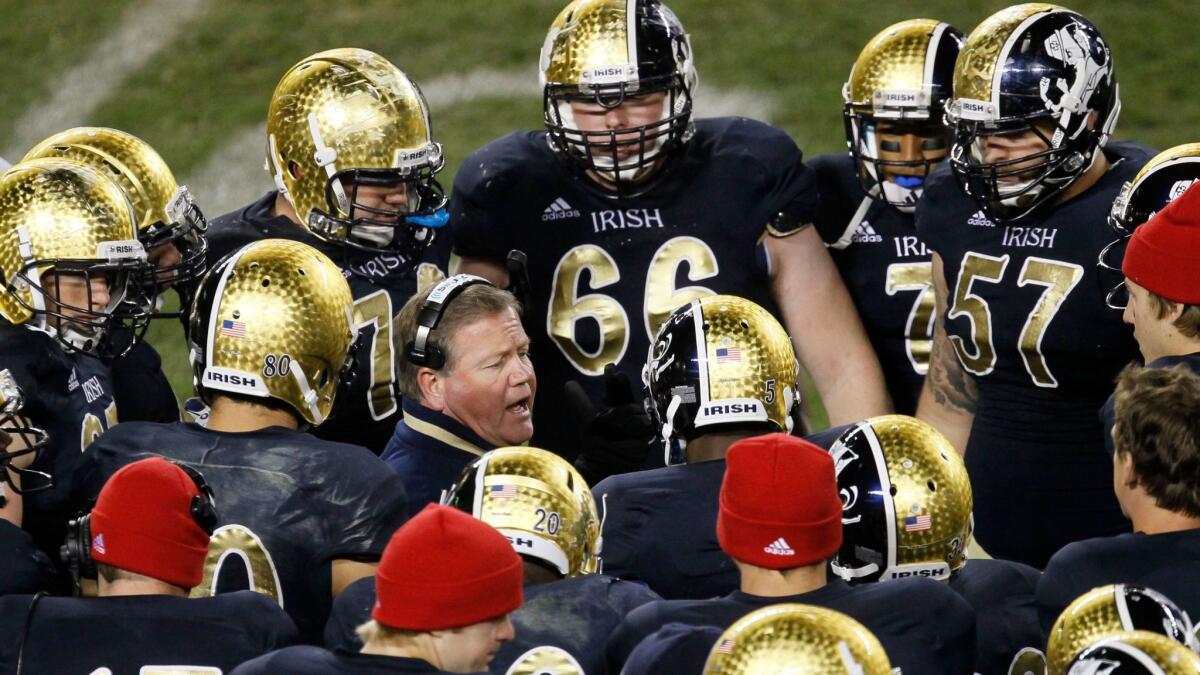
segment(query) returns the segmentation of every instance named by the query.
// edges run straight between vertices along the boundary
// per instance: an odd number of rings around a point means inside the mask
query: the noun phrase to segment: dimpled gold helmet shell
[[[1110,634],[1098,640],[1073,659],[1067,670],[1067,675],[1103,675],[1108,672],[1123,674],[1128,671],[1153,675],[1200,675],[1200,656],[1186,647],[1159,634],[1143,631],[1128,631]],[[1110,671],[1116,663],[1122,666],[1136,666],[1132,669],[1120,667]]]
[[[505,447],[488,452],[467,467],[445,498],[446,503],[472,515],[494,527],[507,537],[519,554],[543,560],[566,578],[599,572],[600,529],[594,500],[586,482],[566,460],[548,451],[531,447]]]
[[[209,272],[202,283],[190,319],[189,337],[200,392],[215,390],[286,402],[309,426],[323,423],[333,405],[341,373],[354,340],[351,291],[340,270],[326,255],[305,243],[271,238],[246,245]]]
[[[348,242],[353,218],[351,200],[335,175],[354,170],[384,170],[394,172],[399,179],[432,181],[432,177],[444,164],[441,145],[432,141],[428,106],[416,83],[382,56],[363,49],[335,49],[317,53],[297,63],[282,77],[273,94],[268,115],[268,160],[278,189],[286,197],[302,221],[315,235],[336,242]],[[445,197],[437,186],[442,204]]]
[[[1126,584],[1116,584],[1096,588],[1080,596],[1061,613],[1051,629],[1047,644],[1047,671],[1049,675],[1064,675],[1071,660],[1083,650],[1101,638],[1118,631],[1147,630],[1162,634],[1190,648],[1196,647],[1192,624],[1187,615],[1166,597],[1150,589]]]
[[[847,580],[871,581],[920,576],[946,581],[967,562],[966,551],[972,532],[972,492],[964,463],[948,440],[931,425],[906,415],[885,415],[864,420],[842,434],[829,451],[834,460],[843,507],[843,545],[831,562],[835,573]]]
[[[766,309],[744,298],[728,295],[708,295],[677,308],[663,324],[651,346],[643,373],[651,416],[666,446],[668,465],[682,461],[682,451],[677,447],[676,434],[688,439],[705,432],[707,427],[735,424],[762,425],[763,431],[791,432],[793,425],[792,414],[799,401],[797,378],[798,366],[790,337],[776,319]]]
[[[850,617],[831,609],[795,603],[772,605],[748,614],[725,631],[710,652],[704,671],[706,675],[890,675],[892,670],[887,656],[877,638],[864,626]]]
[[[46,317],[59,313],[59,305],[42,290],[43,275],[51,269],[89,273],[117,270],[137,272],[145,270],[146,253],[137,239],[133,211],[125,194],[116,183],[88,166],[66,159],[37,159],[15,165],[0,176],[0,270],[5,288],[0,297],[0,316],[12,324],[26,324],[55,336],[71,349],[94,351],[125,291],[125,282],[114,280],[120,288],[111,288],[108,309],[67,320],[58,327]]]

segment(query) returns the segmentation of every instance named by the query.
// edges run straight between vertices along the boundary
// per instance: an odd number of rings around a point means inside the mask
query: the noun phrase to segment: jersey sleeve
[[[831,154],[817,155],[807,162],[813,174],[818,196],[817,206],[814,212],[813,224],[824,242],[829,246],[841,240],[853,213],[847,209],[847,196],[842,186],[843,174],[847,168],[853,169],[853,162],[843,154]]]
[[[255,640],[262,653],[266,653],[292,645],[299,641],[298,629],[287,613],[273,600],[264,594],[252,591],[239,591],[227,595],[238,596],[237,616],[253,627]]]
[[[361,649],[362,643],[355,631],[358,626],[370,619],[375,599],[375,577],[368,577],[352,582],[334,601],[324,631],[324,641],[326,648],[335,651],[356,652]]]
[[[815,175],[811,168],[804,164],[801,150],[789,135],[777,128],[757,123],[761,128],[760,142],[749,148],[758,159],[763,176],[765,192],[764,202],[773,216],[767,224],[766,230],[769,235],[779,237],[794,234],[813,222],[818,208],[818,189]]]
[[[914,216],[914,224],[918,235],[927,247],[940,254],[945,244],[943,237],[947,229],[947,223],[944,222],[946,209],[944,205],[950,192],[961,189],[946,162],[937,167],[927,181],[921,197],[916,206]]]
[[[504,203],[515,191],[511,171],[507,170],[508,156],[507,148],[513,144],[514,136],[509,136],[472,153],[464,162],[455,178],[452,194],[448,204],[449,227],[453,242],[454,253],[463,257],[477,257],[503,261],[515,245],[507,218],[512,210]]]
[[[620,673],[629,656],[640,642],[662,625],[658,605],[662,603],[651,603],[642,606],[629,613],[613,632],[608,641],[606,648],[606,661],[610,673]]]
[[[50,590],[55,581],[56,569],[46,554],[36,547],[31,536],[9,521],[0,518],[0,596],[23,593],[33,593]]]
[[[678,623],[669,623],[641,641],[630,654],[621,673],[625,675],[650,675],[663,672],[702,673],[710,652],[723,632],[718,628],[706,626],[694,626]]]
[[[1071,568],[1081,562],[1076,554],[1082,550],[1079,542],[1065,547],[1051,558],[1037,584],[1035,595],[1039,623],[1043,637],[1048,636],[1051,628],[1063,610],[1088,588],[1079,589],[1080,584],[1074,579]]]
[[[323,556],[323,560],[346,559],[370,561],[378,560],[391,536],[408,517],[407,500],[402,479],[377,457],[365,449],[355,446],[342,446],[345,456],[338,459],[340,466],[335,476],[323,475],[320,479],[326,482],[325,498],[326,519],[325,526],[329,536],[329,544]]]

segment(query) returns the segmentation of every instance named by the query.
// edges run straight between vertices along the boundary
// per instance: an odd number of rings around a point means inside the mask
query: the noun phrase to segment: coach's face
[[[486,441],[498,447],[523,444],[533,435],[532,410],[536,388],[536,378],[529,357],[529,339],[515,310],[509,308],[501,312],[459,328],[451,338],[450,361],[438,379],[438,397],[430,403],[437,409],[465,425]]]

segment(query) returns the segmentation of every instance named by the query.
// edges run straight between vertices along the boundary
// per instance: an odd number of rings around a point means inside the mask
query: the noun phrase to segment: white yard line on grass
[[[254,200],[272,187],[270,176],[263,169],[266,139],[264,123],[258,123],[230,133],[229,140],[218,148],[205,163],[185,178],[187,183],[210,218],[230,211]],[[419,84],[432,109],[436,130],[438,111],[482,99],[530,97],[541,96],[536,71],[516,70],[511,71],[479,70],[468,73],[440,77]],[[769,122],[774,109],[774,102],[769,96],[744,89],[721,89],[702,86],[696,100],[696,111],[698,118],[736,114]],[[533,128],[540,120],[529,119],[527,126]]]
[[[26,110],[14,127],[12,146],[6,149],[6,156],[19,158],[33,145],[54,132],[89,123],[91,114],[110,97],[126,78],[144,67],[152,57],[172,42],[203,9],[205,0],[147,0],[128,7],[118,25],[71,69],[57,78],[52,87],[50,96]]]

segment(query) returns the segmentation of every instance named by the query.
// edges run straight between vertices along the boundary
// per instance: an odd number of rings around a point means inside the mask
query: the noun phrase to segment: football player
[[[702,673],[709,654],[720,638],[723,630],[713,627],[670,623],[643,639],[630,654],[620,675],[655,675],[663,672]]]
[[[1071,543],[1052,557],[1037,588],[1037,604],[1043,627],[1047,626],[1073,598],[1096,586],[1113,583],[1145,584],[1167,594],[1192,616],[1200,616],[1200,591],[1191,581],[1200,566],[1200,497],[1194,487],[1200,483],[1200,377],[1184,366],[1144,368],[1129,367],[1117,380],[1116,401],[1115,451],[1112,462],[1112,485],[1123,512],[1132,520],[1134,533]]]
[[[19,414],[23,406],[23,396],[8,370],[0,370],[0,551],[5,552],[0,557],[0,596],[19,593],[33,593],[49,589],[55,578],[55,568],[49,558],[35,546],[30,535],[21,529],[23,510],[23,493],[37,483],[39,477],[35,475],[30,479],[29,466],[45,443],[45,435],[43,431],[29,425]],[[23,437],[22,450],[15,452],[7,451],[13,436]],[[49,485],[43,478],[42,484]]]
[[[556,667],[559,673],[605,673],[605,642],[622,618],[636,607],[660,598],[642,585],[600,574],[600,524],[590,490],[578,472],[567,461],[548,451],[530,447],[509,447],[489,451],[467,468],[446,495],[445,502],[476,517],[500,531],[524,560],[524,605],[510,616],[517,635],[498,650],[489,669],[498,675],[513,672],[541,672],[539,668]],[[375,587],[366,579],[354,583],[336,602],[324,637],[328,648],[352,651],[362,647],[353,632],[367,617],[375,601]]]
[[[92,167],[115,180],[130,200],[138,226],[138,235],[156,272],[145,280],[145,299],[152,316],[177,317],[176,313],[162,314],[163,293],[174,286],[188,290],[205,272],[207,245],[204,235],[208,223],[185,186],[180,186],[162,158],[149,144],[130,134],[112,129],[96,127],[79,127],[55,134],[41,142],[26,154],[25,160],[46,157],[70,158]],[[115,398],[123,421],[171,422],[180,419],[179,408],[156,349],[139,336],[122,334],[118,339],[121,353],[110,360]],[[146,322],[132,327],[121,326],[121,331],[144,330]]]
[[[729,627],[713,647],[704,669],[705,675],[748,675],[770,672],[819,672],[825,675],[890,675],[893,671],[883,647],[867,627],[850,617],[834,610],[797,604],[781,604],[752,612]]]
[[[118,425],[110,442],[94,445],[86,454],[89,470],[77,494],[83,498],[94,496],[103,480],[123,465],[143,457],[160,455],[199,468],[221,496],[221,512],[197,595],[249,588],[273,597],[297,623],[303,641],[318,642],[333,597],[353,580],[372,574],[389,536],[407,517],[403,483],[383,462],[362,447],[318,439],[303,430],[321,425],[333,407],[353,343],[352,296],[339,268],[317,249],[289,240],[268,239],[249,244],[211,270],[200,285],[191,313],[189,333],[196,388],[212,411],[206,428],[183,422],[168,424],[133,422]]]
[[[1197,644],[1189,616],[1169,599],[1154,590],[1138,586],[1117,584],[1092,589],[1072,602],[1055,621],[1047,639],[1046,669],[1047,675],[1065,675],[1069,663],[1088,647],[1102,639],[1123,631],[1145,631],[1163,636],[1196,652]]]
[[[344,271],[354,296],[355,326],[361,335],[355,350],[356,374],[328,422],[315,432],[322,438],[356,444],[380,454],[401,414],[391,320],[410,296],[444,277],[449,257],[449,239],[438,229],[445,223],[445,194],[436,177],[445,164],[441,145],[432,136],[428,105],[416,83],[382,56],[362,49],[334,49],[309,56],[292,67],[280,80],[271,99],[267,123],[268,166],[277,188],[249,205],[214,220],[209,232],[209,265],[247,243],[265,238],[285,238],[303,242],[327,254]]]
[[[882,366],[889,393],[898,413],[913,413],[928,364],[934,305],[929,251],[916,234],[912,215],[927,176],[948,154],[951,138],[942,118],[963,33],[948,24],[928,19],[914,19],[891,25],[870,40],[859,55],[843,88],[848,153],[819,155],[809,163],[817,180],[821,200],[814,222],[843,278]]]
[[[777,433],[742,440],[730,446],[720,496],[720,512],[716,528],[720,546],[736,563],[740,577],[740,589],[726,596],[707,600],[667,600],[650,603],[632,611],[613,634],[607,649],[610,672],[617,672],[633,649],[644,638],[670,622],[726,628],[750,612],[769,605],[794,602],[833,609],[853,617],[877,636],[893,663],[905,672],[956,675],[971,672],[975,661],[975,613],[964,599],[944,585],[925,578],[902,579],[889,583],[852,586],[829,575],[828,561],[842,546],[842,505],[839,498],[833,459],[826,450],[793,436]]]
[[[492,527],[453,508],[431,504],[398,530],[389,541],[374,582],[374,600],[364,623],[356,629],[362,641],[361,649],[329,651],[311,646],[289,648],[242,664],[231,675],[272,675],[286,672],[293,675],[416,673],[475,673],[486,670],[500,649],[515,637],[511,614],[523,605],[522,561],[506,539]],[[548,673],[581,672],[546,668],[560,663],[541,664],[528,670],[511,672]]]
[[[1125,269],[1126,249],[1132,245],[1133,252],[1128,261],[1128,275],[1109,294],[1109,306],[1123,311],[1123,319],[1134,327],[1134,336],[1146,364],[1154,368],[1182,364],[1200,373],[1200,297],[1193,291],[1198,286],[1192,274],[1195,247],[1200,244],[1200,191],[1191,188],[1200,178],[1200,142],[1173,147],[1155,156],[1124,189],[1112,208],[1110,223],[1120,236],[1103,251],[1099,263],[1101,268],[1121,272]],[[1110,395],[1101,412],[1107,445],[1111,455],[1114,397]],[[1184,203],[1166,208],[1177,201]]]
[[[604,514],[605,570],[619,578],[642,581],[666,599],[709,598],[733,592],[738,586],[738,569],[716,542],[718,495],[726,467],[725,453],[735,441],[764,433],[791,431],[798,403],[797,364],[789,337],[776,319],[764,308],[746,299],[722,294],[696,299],[675,310],[659,330],[642,372],[648,392],[646,403],[661,441],[666,467],[611,476],[592,488],[599,507]],[[822,433],[808,439],[827,449],[843,427]]]
[[[0,176],[0,274],[3,285],[0,300],[0,368],[7,369],[24,396],[22,415],[25,421],[47,431],[47,442],[20,480],[54,479],[50,486],[26,484],[23,524],[44,551],[56,558],[70,511],[68,492],[83,449],[118,421],[109,369],[96,354],[108,347],[111,331],[118,322],[118,309],[128,296],[136,296],[149,267],[144,249],[138,240],[133,212],[121,188],[106,176],[71,159],[40,159],[18,164]],[[29,449],[27,436],[14,435],[7,451],[14,453]]]
[[[1113,376],[1136,355],[1136,347],[1120,320],[1104,306],[1105,290],[1094,266],[1099,252],[1108,242],[1104,220],[1121,187],[1152,154],[1144,146],[1108,142],[1120,109],[1112,52],[1096,27],[1081,14],[1053,5],[1031,2],[995,13],[971,31],[956,62],[952,99],[946,109],[956,137],[947,169],[930,176],[916,210],[917,233],[931,249],[937,316],[929,368],[917,415],[937,427],[966,458],[974,496],[977,539],[995,557],[1020,561],[1038,568],[1065,542],[1128,530],[1111,490],[1097,410],[1109,392]]]
[[[74,566],[94,567],[99,581],[97,598],[9,596],[0,599],[0,670],[7,673],[151,673],[170,672],[221,673],[248,659],[295,642],[297,628],[279,606],[262,595],[248,591],[207,598],[188,599],[188,590],[202,581],[211,530],[217,518],[212,491],[199,473],[156,457],[135,462],[115,473],[104,487],[94,508],[72,524],[64,557]],[[70,636],[70,648],[63,648],[63,636]]]
[[[1067,667],[1067,675],[1189,675],[1200,671],[1200,656],[1191,650],[1163,636],[1143,631],[1128,631],[1111,635],[1094,643],[1073,659]]]
[[[509,283],[505,257],[512,248],[527,251],[531,291],[527,305],[536,368],[546,384],[539,395],[535,444],[572,458],[579,444],[578,421],[563,394],[565,383],[578,380],[593,399],[599,398],[606,364],[614,363],[635,382],[651,339],[674,309],[705,294],[728,293],[745,297],[778,313],[796,342],[796,351],[814,379],[834,425],[890,409],[879,366],[840,278],[811,223],[816,207],[816,185],[794,142],[783,131],[747,118],[691,119],[697,79],[687,34],[676,16],[658,0],[574,0],[561,11],[548,32],[541,55],[545,132],[514,132],[474,152],[457,175],[449,209],[461,271],[479,274],[504,287]]]
[[[971,489],[964,463],[949,442],[930,425],[910,417],[894,415],[871,418],[846,431],[831,448],[843,507],[843,544],[831,562],[832,571],[852,585],[921,576],[944,582],[966,600],[976,612],[977,646],[974,672],[984,675],[1005,675],[1014,656],[1023,648],[1042,645],[1042,637],[1033,600],[1039,571],[1019,563],[989,559],[967,560],[967,550],[971,537]]]

